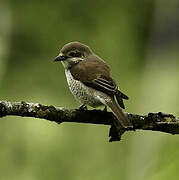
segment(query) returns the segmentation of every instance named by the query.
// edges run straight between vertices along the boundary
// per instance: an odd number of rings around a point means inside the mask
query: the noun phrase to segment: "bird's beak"
[[[62,55],[58,55],[54,60],[54,62],[61,61],[65,61],[67,58],[67,56]]]

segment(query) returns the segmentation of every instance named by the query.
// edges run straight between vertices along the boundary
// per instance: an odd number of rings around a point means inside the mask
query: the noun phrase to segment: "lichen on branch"
[[[22,101],[20,102],[0,101],[0,117],[10,116],[14,116],[31,117],[43,119],[55,122],[59,124],[63,122],[89,123],[93,124],[97,124],[110,125],[113,127],[113,122],[115,117],[112,113],[94,109],[94,110],[71,109],[67,109],[59,107],[44,105],[37,103],[30,103]],[[179,134],[179,118],[171,114],[162,113],[161,111],[157,113],[148,113],[148,115],[140,115],[128,113],[125,113],[133,125],[135,130],[139,129],[146,130],[159,131],[172,134]],[[110,133],[111,138],[110,141],[120,140],[120,137],[116,139],[115,133]],[[127,130],[122,130],[121,135],[126,131]]]

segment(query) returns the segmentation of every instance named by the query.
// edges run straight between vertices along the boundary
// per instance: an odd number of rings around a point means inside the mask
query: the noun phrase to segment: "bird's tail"
[[[122,91],[117,90],[116,94],[115,95],[118,103],[121,108],[125,109],[124,102],[123,104],[123,99],[129,100],[127,99],[129,99],[128,96],[121,92]]]
[[[133,125],[132,124],[122,111],[117,104],[113,98],[111,98],[111,100],[105,103],[111,108],[109,109],[111,109],[113,113],[116,117],[120,123],[124,128],[131,129],[133,128]]]

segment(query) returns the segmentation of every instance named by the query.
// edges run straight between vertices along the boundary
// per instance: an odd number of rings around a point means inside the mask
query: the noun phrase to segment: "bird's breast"
[[[102,102],[100,98],[104,93],[98,91],[92,88],[88,87],[81,82],[77,80],[74,79],[70,71],[71,70],[65,70],[65,72],[67,80],[70,90],[75,97],[83,104],[89,105],[93,107],[95,107],[100,106],[104,104],[104,102]]]

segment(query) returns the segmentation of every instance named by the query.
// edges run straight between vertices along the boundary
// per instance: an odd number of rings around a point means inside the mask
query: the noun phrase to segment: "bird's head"
[[[67,44],[63,46],[63,47],[60,51],[59,55],[56,57],[54,61],[61,61],[65,69],[69,69],[70,68],[74,65],[79,63],[79,62],[84,60],[93,53],[91,49],[87,46],[79,42],[71,42]]]

